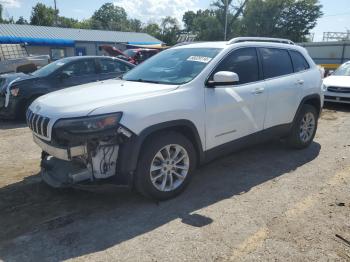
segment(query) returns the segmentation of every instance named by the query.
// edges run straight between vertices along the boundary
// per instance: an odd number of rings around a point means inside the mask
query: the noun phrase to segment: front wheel
[[[288,139],[288,144],[292,147],[298,149],[302,149],[308,147],[312,142],[316,133],[317,128],[318,114],[316,110],[313,106],[306,104],[302,108],[297,116],[293,125],[292,131]]]
[[[166,200],[177,196],[185,189],[189,182],[196,166],[196,155],[195,150],[191,142],[185,137],[179,133],[172,132],[168,133],[160,133],[150,138],[144,145],[138,163],[135,179],[135,185],[137,190],[144,195],[159,200]]]

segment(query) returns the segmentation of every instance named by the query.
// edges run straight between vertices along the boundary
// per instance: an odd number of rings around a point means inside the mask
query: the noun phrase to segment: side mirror
[[[239,82],[239,77],[237,73],[226,71],[220,71],[216,73],[215,72],[213,79],[208,81],[207,84],[208,87],[227,86],[233,85],[238,82]]]
[[[58,78],[62,81],[66,79],[70,78],[70,75],[66,73],[62,72],[58,75]]]

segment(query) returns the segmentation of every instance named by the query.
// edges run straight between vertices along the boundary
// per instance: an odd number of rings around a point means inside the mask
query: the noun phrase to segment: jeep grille
[[[46,117],[44,117],[38,114],[33,113],[30,109],[27,110],[26,117],[27,123],[30,129],[36,134],[40,136],[48,138],[48,126],[50,119]]]

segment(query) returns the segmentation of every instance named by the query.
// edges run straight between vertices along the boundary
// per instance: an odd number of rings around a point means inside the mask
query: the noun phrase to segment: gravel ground
[[[127,189],[111,187],[92,192],[72,190],[53,190],[42,183],[38,174],[40,150],[33,144],[30,133],[23,123],[0,122],[0,261],[59,261],[63,260],[106,261],[296,261],[350,261],[350,106],[329,106],[323,112],[315,141],[308,149],[300,151],[289,150],[282,142],[272,142],[254,147],[220,159],[200,168],[188,189],[180,197],[166,202],[156,203],[143,198]]]

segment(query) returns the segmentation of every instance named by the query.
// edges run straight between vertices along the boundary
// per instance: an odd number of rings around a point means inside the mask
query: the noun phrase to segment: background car
[[[138,48],[136,49],[128,49],[123,52],[125,54],[129,57],[129,62],[137,65],[143,62],[159,52],[159,50],[155,49],[148,49],[142,48]]]
[[[99,47],[100,52],[102,50],[108,54],[110,56],[116,57],[120,59],[124,60],[136,65],[141,63],[143,62],[154,55],[160,52],[160,50],[156,49],[141,48],[129,49],[122,51],[113,46],[109,45],[103,45]]]
[[[348,61],[341,66],[328,77],[323,80],[323,82],[325,93],[325,101],[331,102],[344,103],[350,103],[350,61]]]
[[[60,89],[74,86],[96,81],[100,81],[117,77],[135,67],[135,65],[119,59],[111,57],[92,56],[88,57],[71,57],[58,60],[30,74],[19,73],[13,74],[9,74],[0,76],[0,117],[5,118],[14,118],[25,115],[25,111],[36,98],[43,95]]]

